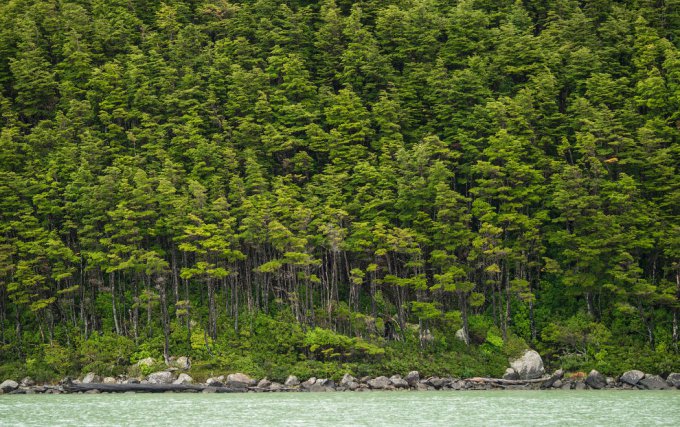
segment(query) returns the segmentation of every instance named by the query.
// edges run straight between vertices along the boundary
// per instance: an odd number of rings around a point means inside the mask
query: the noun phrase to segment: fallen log
[[[545,381],[549,381],[550,377],[543,377],[538,379],[524,380],[510,380],[495,378],[478,377],[474,377],[463,380],[465,381],[479,383],[488,383],[506,385],[520,385],[545,382]]]
[[[117,393],[132,392],[151,393],[174,392],[185,392],[189,391],[200,392],[207,390],[211,392],[222,393],[246,392],[246,388],[217,387],[201,385],[185,384],[109,384],[98,383],[78,384],[69,381],[62,384],[63,390],[69,392],[85,392],[95,390],[101,392],[110,392]]]

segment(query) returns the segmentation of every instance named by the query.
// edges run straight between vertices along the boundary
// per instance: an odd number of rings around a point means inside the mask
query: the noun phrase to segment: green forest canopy
[[[146,356],[188,354],[208,367],[247,370],[276,376],[281,366],[318,370],[341,364],[354,370],[411,368],[416,363],[461,374],[485,370],[469,360],[488,363],[526,344],[539,349],[554,363],[612,371],[636,363],[661,371],[679,367],[680,251],[680,2],[676,0],[513,1],[509,0],[294,1],[1,0],[0,13],[0,363],[43,377],[86,369],[113,371]],[[459,328],[472,344],[461,345],[452,337]],[[402,366],[389,357],[399,350]]]

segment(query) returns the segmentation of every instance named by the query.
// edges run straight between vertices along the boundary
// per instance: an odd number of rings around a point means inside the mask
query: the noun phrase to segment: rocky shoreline
[[[680,390],[680,373],[671,373],[666,378],[637,371],[629,371],[617,378],[607,377],[594,370],[587,375],[575,375],[567,376],[559,369],[552,375],[535,379],[517,380],[478,377],[463,379],[451,377],[433,377],[421,378],[418,371],[409,372],[404,378],[400,375],[357,378],[346,373],[338,383],[330,379],[313,377],[302,381],[291,374],[283,384],[265,379],[257,380],[241,373],[209,378],[205,383],[196,384],[188,374],[171,371],[155,372],[142,379],[136,378],[102,378],[90,373],[80,380],[65,379],[57,385],[43,384],[36,384],[29,378],[25,378],[19,382],[7,380],[0,384],[0,393],[15,394],[105,393],[116,392],[193,392],[212,393],[235,392],[335,392],[352,391],[359,392],[382,391],[425,391],[442,390],[461,391],[484,390],[599,390]]]
[[[242,373],[235,373],[208,378],[204,383],[198,383],[186,372],[192,367],[188,357],[173,358],[166,370],[151,373],[145,377],[100,377],[92,372],[79,379],[66,378],[56,385],[46,384],[38,385],[28,376],[19,382],[9,379],[0,384],[0,393],[19,394],[32,394],[138,392],[183,392],[222,393],[245,392],[339,392],[348,391],[365,392],[369,391],[500,390],[596,390],[604,389],[625,390],[680,390],[680,373],[671,373],[665,376],[649,374],[638,370],[627,371],[617,378],[608,377],[593,369],[588,375],[581,372],[566,374],[561,368],[547,377],[541,356],[535,351],[527,349],[520,358],[510,361],[510,366],[501,378],[476,377],[463,379],[459,378],[430,376],[423,378],[418,371],[412,371],[403,377],[399,375],[372,377],[367,376],[359,378],[346,374],[337,382],[332,379],[311,377],[302,381],[292,374],[282,384],[265,378],[258,380]],[[148,358],[138,362],[136,366],[154,366],[155,360]]]

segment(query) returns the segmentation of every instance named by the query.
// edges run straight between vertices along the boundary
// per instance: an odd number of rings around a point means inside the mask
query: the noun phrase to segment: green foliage
[[[679,219],[680,15],[669,2],[490,2],[269,2],[185,1],[147,2],[34,0],[2,2],[0,11],[0,361],[14,367],[18,361],[43,378],[85,368],[107,374],[145,356],[187,355],[202,363],[200,371],[241,369],[285,377],[284,366],[337,377],[344,366],[356,373],[413,367],[421,356],[426,370],[447,369],[463,374],[498,372],[502,359],[527,344],[542,351],[549,363],[616,371],[638,352],[644,366],[677,369],[680,259]],[[461,327],[470,335],[470,346],[462,345],[452,335]],[[420,323],[422,335],[408,323]]]

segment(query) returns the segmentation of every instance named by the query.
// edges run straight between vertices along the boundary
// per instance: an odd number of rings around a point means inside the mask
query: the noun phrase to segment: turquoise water
[[[439,392],[290,393],[208,394],[124,394],[78,395],[0,395],[0,426],[38,425],[43,426],[208,426],[409,426],[416,425],[507,426],[548,425],[621,426],[680,425],[680,392],[676,391],[457,391]]]

